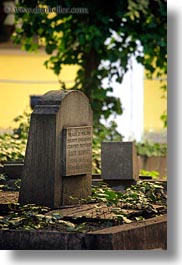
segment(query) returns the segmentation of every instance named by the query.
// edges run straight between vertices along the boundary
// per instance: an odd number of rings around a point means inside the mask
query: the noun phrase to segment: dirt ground
[[[59,223],[60,221],[52,224],[48,222],[43,229],[46,230],[65,232],[89,232],[110,227],[123,224],[125,222],[122,220],[117,220],[112,210],[112,206],[108,206],[102,203],[87,203],[89,204],[77,205],[78,206],[61,207],[60,209],[50,210],[44,216],[54,216],[54,214],[59,215],[63,217],[63,223]],[[12,203],[17,203],[18,201],[19,191],[4,191],[0,190],[0,204],[2,212],[2,216],[8,215],[2,211],[7,211],[7,204]],[[144,210],[128,209],[124,209],[125,214],[127,214],[128,218],[131,218],[132,222],[137,224],[135,217],[144,216],[146,219],[154,217],[156,215],[151,213]],[[161,205],[152,205],[160,215],[166,214],[166,209]],[[68,227],[70,221],[74,227],[72,229],[72,226]]]
[[[0,204],[13,203],[17,203],[18,201],[19,192],[11,191],[1,191],[0,189]]]

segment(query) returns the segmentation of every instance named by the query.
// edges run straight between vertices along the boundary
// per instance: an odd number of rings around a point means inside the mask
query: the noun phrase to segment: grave
[[[113,186],[114,184],[117,185],[129,183],[127,185],[134,184],[139,177],[138,159],[137,156],[135,146],[136,145],[132,142],[103,142],[101,148],[101,164],[102,172],[101,176],[104,181]]]
[[[79,199],[85,198],[91,194],[92,168],[92,111],[88,99],[84,93],[74,90],[60,90],[56,91],[50,91],[41,97],[31,116],[30,128],[27,145],[23,172],[19,198],[19,202],[22,204],[34,203],[40,205],[44,205],[53,208],[57,208],[63,205],[68,205],[77,203]]]
[[[155,250],[167,250],[167,215],[159,216],[139,222],[135,222],[107,228],[89,232],[87,233],[73,232],[65,232],[41,230],[36,231],[34,230],[0,230],[0,249],[3,250]]]

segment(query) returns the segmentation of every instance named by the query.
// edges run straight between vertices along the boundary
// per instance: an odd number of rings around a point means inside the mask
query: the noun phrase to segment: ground
[[[0,190],[0,204],[11,203],[11,202],[13,203],[18,202],[18,200],[19,192],[11,191],[4,191]]]
[[[131,203],[124,202],[121,200],[117,205],[114,203],[108,203],[108,201],[98,201],[98,200],[83,202],[78,205],[68,206],[63,206],[58,209],[52,210],[46,207],[36,206],[28,206],[22,207],[16,204],[18,201],[19,191],[4,191],[0,190],[0,225],[1,229],[24,229],[33,230],[31,229],[47,230],[65,232],[89,232],[127,223],[133,223],[157,216],[166,214],[167,210],[166,203],[166,196],[163,197],[163,203],[154,203],[143,205],[143,207],[132,207]],[[110,193],[110,195],[114,195],[114,191],[110,188],[103,189],[101,188],[95,190],[95,196],[99,195],[103,199],[103,195],[107,195],[103,192]],[[98,191],[103,193],[102,194],[97,194]],[[161,199],[162,198],[161,194],[166,195],[160,192]],[[131,201],[135,201],[133,197]]]

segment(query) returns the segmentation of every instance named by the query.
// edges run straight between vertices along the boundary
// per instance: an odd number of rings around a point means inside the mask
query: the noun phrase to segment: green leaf
[[[57,220],[62,219],[64,217],[58,212],[54,212],[52,215],[52,217],[56,219]]]
[[[62,224],[70,228],[75,228],[75,224],[72,223],[68,221],[60,220],[57,222],[60,224]]]

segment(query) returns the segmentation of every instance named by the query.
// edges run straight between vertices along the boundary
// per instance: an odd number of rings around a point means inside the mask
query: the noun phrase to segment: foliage
[[[18,139],[23,139],[27,140],[29,128],[30,122],[30,112],[26,110],[25,110],[22,115],[20,115],[15,118],[14,117],[14,121],[16,125],[16,126],[13,130],[14,137],[16,137]]]
[[[3,162],[10,160],[23,160],[25,155],[25,150],[27,141],[29,126],[30,118],[30,114],[26,111],[24,111],[23,115],[20,115],[14,119],[14,121],[16,125],[16,127],[14,128],[12,133],[5,133],[0,135],[0,161]]]
[[[21,179],[19,178],[18,177],[14,183],[14,185],[8,184],[7,183],[9,182],[7,182],[9,179],[7,175],[5,174],[0,174],[0,192],[1,190],[4,191],[19,191],[20,189],[21,183]]]
[[[155,182],[155,183],[140,181],[138,181],[136,185],[132,185],[131,187],[127,188],[125,192],[116,191],[104,184],[99,187],[93,187],[93,193],[89,200],[93,202],[100,202],[104,203],[109,207],[111,207],[111,211],[116,214],[115,215],[118,221],[121,220],[126,223],[129,223],[133,221],[133,218],[130,218],[130,215],[126,209],[141,210],[150,214],[154,215],[158,215],[158,211],[154,208],[153,204],[158,204],[163,205],[164,209],[166,209],[166,203],[167,197],[164,191],[164,187],[159,183]],[[139,221],[145,219],[141,214],[139,217],[135,215],[135,220]]]
[[[167,128],[167,111],[164,111],[162,115],[161,114],[160,118],[163,122],[163,127],[166,128]]]
[[[138,181],[136,185],[132,185],[123,192],[118,191],[114,191],[113,189],[109,187],[105,184],[100,187],[94,187],[92,197],[91,196],[92,201],[98,201],[102,202],[107,203],[108,206],[113,205],[117,206],[121,203],[123,205],[128,207],[140,209],[146,205],[153,203],[166,203],[166,195],[165,195],[163,186],[160,183],[156,182],[154,183],[150,182]]]
[[[102,184],[101,186],[96,186],[92,188],[92,195],[89,199],[93,202],[102,202],[107,203],[107,207],[108,206],[114,205],[117,206],[117,204],[121,201],[123,194],[121,192],[117,192],[115,191],[106,184]]]
[[[135,185],[132,185],[131,187],[127,189],[125,195],[124,193],[125,202],[130,204],[128,204],[128,207],[131,203],[132,204],[131,207],[142,207],[142,205],[148,204],[155,203],[164,204],[162,203],[166,204],[166,199],[167,199],[166,195],[164,191],[164,187],[159,183],[157,182],[153,183],[151,182],[137,181],[139,182]],[[133,198],[134,200],[131,199]]]
[[[22,206],[17,203],[13,204],[9,204],[9,210],[11,210],[8,215],[0,216],[0,230],[7,230],[11,229],[16,230],[53,230],[65,232],[81,232],[83,233],[90,229],[89,224],[84,222],[77,223],[76,217],[73,222],[64,219],[62,215],[58,212],[55,211],[50,213],[51,209],[50,208],[33,204],[29,204]],[[107,221],[105,225],[108,226]],[[97,223],[97,228],[99,225]]]
[[[140,142],[136,143],[137,154],[143,156],[147,157],[156,156],[166,156],[167,152],[167,146],[166,144],[154,143],[147,141],[143,141],[145,142]]]
[[[163,123],[163,127],[166,128],[167,128],[167,110],[166,110],[161,114],[160,118]],[[165,84],[161,86],[161,88],[163,92],[162,98],[166,100],[167,100],[167,85]]]
[[[99,187],[93,187],[93,191],[92,196],[88,198],[88,201],[104,203],[108,208],[114,215],[118,223],[129,223],[133,221],[140,221],[146,218],[142,215],[135,215],[134,219],[128,213],[127,209],[141,210],[148,213],[153,216],[158,216],[156,215],[161,214],[154,208],[153,204],[157,204],[162,205],[166,210],[166,200],[167,198],[162,185],[156,182],[156,183],[138,181],[137,185],[133,185],[124,192],[115,191],[109,187],[105,184]],[[58,230],[56,229],[72,232],[85,232],[87,224],[86,222],[78,223],[71,222],[67,220],[64,220],[64,218],[60,213],[55,211],[50,213],[50,208],[33,204],[28,204],[23,206],[13,203],[15,204],[9,204],[9,214],[4,216],[0,216],[0,229],[5,230],[13,229],[34,230],[40,230],[44,229],[53,230]]]
[[[64,229],[69,232],[71,231],[74,232],[79,232],[79,231],[84,229],[84,224],[79,225],[75,225],[73,222],[63,220],[63,216],[61,216],[59,212],[54,212],[51,214],[47,214],[51,209],[47,207],[43,206],[39,206],[34,204],[29,204],[22,206],[20,204],[16,203],[17,204],[10,204],[8,208],[12,211],[9,214],[3,217],[1,215],[0,220],[0,229],[4,230],[15,229],[32,230],[51,229],[55,229],[56,226],[61,226],[62,229]]]
[[[27,140],[14,138],[14,135],[5,133],[7,134],[0,135],[0,161],[3,162],[10,160],[22,160],[24,159],[26,143],[26,141]]]
[[[159,176],[159,172],[155,171],[149,171],[142,169],[141,169],[139,174],[141,175],[139,176],[149,176],[153,178],[153,179],[157,179]]]
[[[54,214],[51,216],[47,216],[43,214],[47,213],[50,209],[48,207],[44,207],[35,205],[33,204],[29,204],[22,206],[18,204],[10,204],[9,207],[12,210],[9,215],[5,216],[0,219],[0,225],[1,229],[5,230],[12,229],[23,229],[28,230],[37,229],[41,229],[45,228],[48,224],[54,224],[61,221],[63,223],[64,221],[60,220],[63,218],[58,214]]]
[[[82,1],[65,0],[61,2],[61,8],[75,8],[84,7],[87,13],[56,12],[52,13],[44,12],[16,12],[16,19],[17,27],[13,38],[16,43],[21,43],[26,51],[33,51],[37,49],[40,43],[45,46],[45,51],[50,55],[49,59],[45,62],[46,67],[52,69],[57,75],[61,72],[63,65],[75,64],[79,66],[73,89],[80,89],[87,95],[90,100],[94,115],[94,122],[96,125],[101,122],[101,118],[107,119],[112,114],[122,114],[122,109],[120,99],[110,95],[113,90],[110,81],[115,80],[120,83],[124,75],[130,67],[129,61],[133,56],[136,57],[137,61],[144,65],[151,77],[154,74],[159,77],[166,74],[166,44],[167,46],[166,35],[167,25],[166,0],[136,0],[105,2],[104,4],[100,1]],[[19,6],[25,8],[46,7],[53,8],[60,5],[60,1],[56,0],[35,0],[31,1],[25,0],[19,0]],[[108,78],[107,84],[103,85],[103,79]],[[66,84],[61,80],[60,81],[66,89]],[[37,43],[37,36],[39,40]]]

